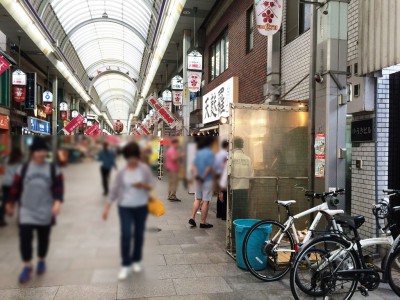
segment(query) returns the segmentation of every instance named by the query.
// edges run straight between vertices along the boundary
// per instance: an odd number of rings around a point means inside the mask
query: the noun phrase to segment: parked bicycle
[[[369,291],[375,290],[381,282],[380,272],[383,280],[387,279],[394,292],[400,297],[400,235],[392,244],[387,261],[383,269],[376,268],[374,264],[367,262],[363,254],[363,247],[373,239],[361,240],[357,230],[364,222],[365,218],[361,216],[331,215],[331,219],[341,226],[349,228],[352,236],[341,230],[313,239],[302,247],[295,260],[290,275],[290,283],[292,292],[295,299],[350,299],[358,288],[362,295],[367,296]],[[392,216],[396,211],[400,211],[400,206],[393,207],[381,201],[374,208],[374,214],[378,217],[386,216],[388,220],[387,228],[394,226]],[[400,191],[384,191],[392,195],[400,195]]]
[[[277,205],[282,206],[286,209],[288,220],[283,224],[274,220],[264,220],[257,223],[251,227],[245,237],[242,250],[245,263],[247,267],[254,276],[264,281],[272,281],[280,279],[289,272],[294,255],[301,245],[300,240],[295,224],[296,220],[305,216],[317,213],[308,231],[301,242],[305,243],[310,240],[314,231],[317,227],[324,213],[329,212],[331,214],[343,213],[343,210],[330,210],[329,205],[336,206],[339,204],[338,195],[344,193],[343,189],[319,194],[307,191],[305,194],[309,199],[320,199],[323,203],[293,216],[289,206],[297,202],[293,200],[284,201],[276,200]],[[340,231],[335,222],[332,223],[333,230]]]

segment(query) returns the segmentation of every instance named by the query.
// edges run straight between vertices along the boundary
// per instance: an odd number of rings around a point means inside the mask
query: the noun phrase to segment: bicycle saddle
[[[355,229],[359,228],[365,221],[365,220],[364,216],[355,216],[343,215],[339,215],[335,217],[336,222],[340,224],[349,226],[350,228]]]
[[[296,203],[296,201],[294,200],[286,200],[288,201],[277,200],[276,203],[278,204],[286,207],[291,205],[292,204]]]

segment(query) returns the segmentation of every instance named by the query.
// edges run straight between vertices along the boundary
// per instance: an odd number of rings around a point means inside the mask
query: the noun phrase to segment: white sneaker
[[[122,267],[118,275],[118,279],[120,280],[124,280],[129,276],[130,272],[130,268],[128,267]]]
[[[133,263],[133,264],[132,268],[135,273],[140,273],[142,271],[142,267],[140,263]]]

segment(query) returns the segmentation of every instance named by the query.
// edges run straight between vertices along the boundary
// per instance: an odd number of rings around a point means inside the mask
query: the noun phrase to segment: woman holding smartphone
[[[103,219],[107,220],[111,204],[117,200],[120,221],[121,235],[121,245],[122,267],[118,277],[121,281],[127,278],[132,268],[134,272],[140,272],[142,269],[141,265],[144,236],[145,224],[148,212],[148,205],[150,192],[154,185],[154,178],[149,167],[140,160],[140,148],[137,143],[131,142],[124,147],[122,152],[127,164],[124,168],[117,173],[109,198],[104,208],[103,215]]]

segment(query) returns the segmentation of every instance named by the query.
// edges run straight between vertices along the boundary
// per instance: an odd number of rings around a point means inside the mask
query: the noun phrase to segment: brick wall
[[[297,84],[301,82],[296,88],[287,95],[284,100],[309,100],[309,78],[303,79],[310,72],[311,54],[311,35],[309,30],[298,37],[290,43],[286,44],[286,1],[284,1],[283,19],[282,26],[282,39],[281,43],[282,47],[281,60],[281,80],[282,90],[281,95],[283,95],[291,89]]]
[[[254,2],[253,0],[235,0],[227,9],[217,22],[211,20],[209,24],[213,24],[212,28],[207,28],[207,33],[204,56],[205,66],[205,86],[203,90],[204,95],[228,79],[233,76],[239,77],[239,102],[244,103],[260,103],[264,101],[263,90],[263,86],[266,81],[267,43],[267,38],[258,33],[256,28],[254,28],[254,47],[252,51],[247,54],[247,12]],[[221,35],[226,28],[228,30],[229,44],[229,68],[215,79],[211,81],[210,76],[210,47]]]
[[[348,61],[351,61],[358,58],[358,27],[359,29],[358,22],[359,0],[352,0],[349,5],[348,8]]]

